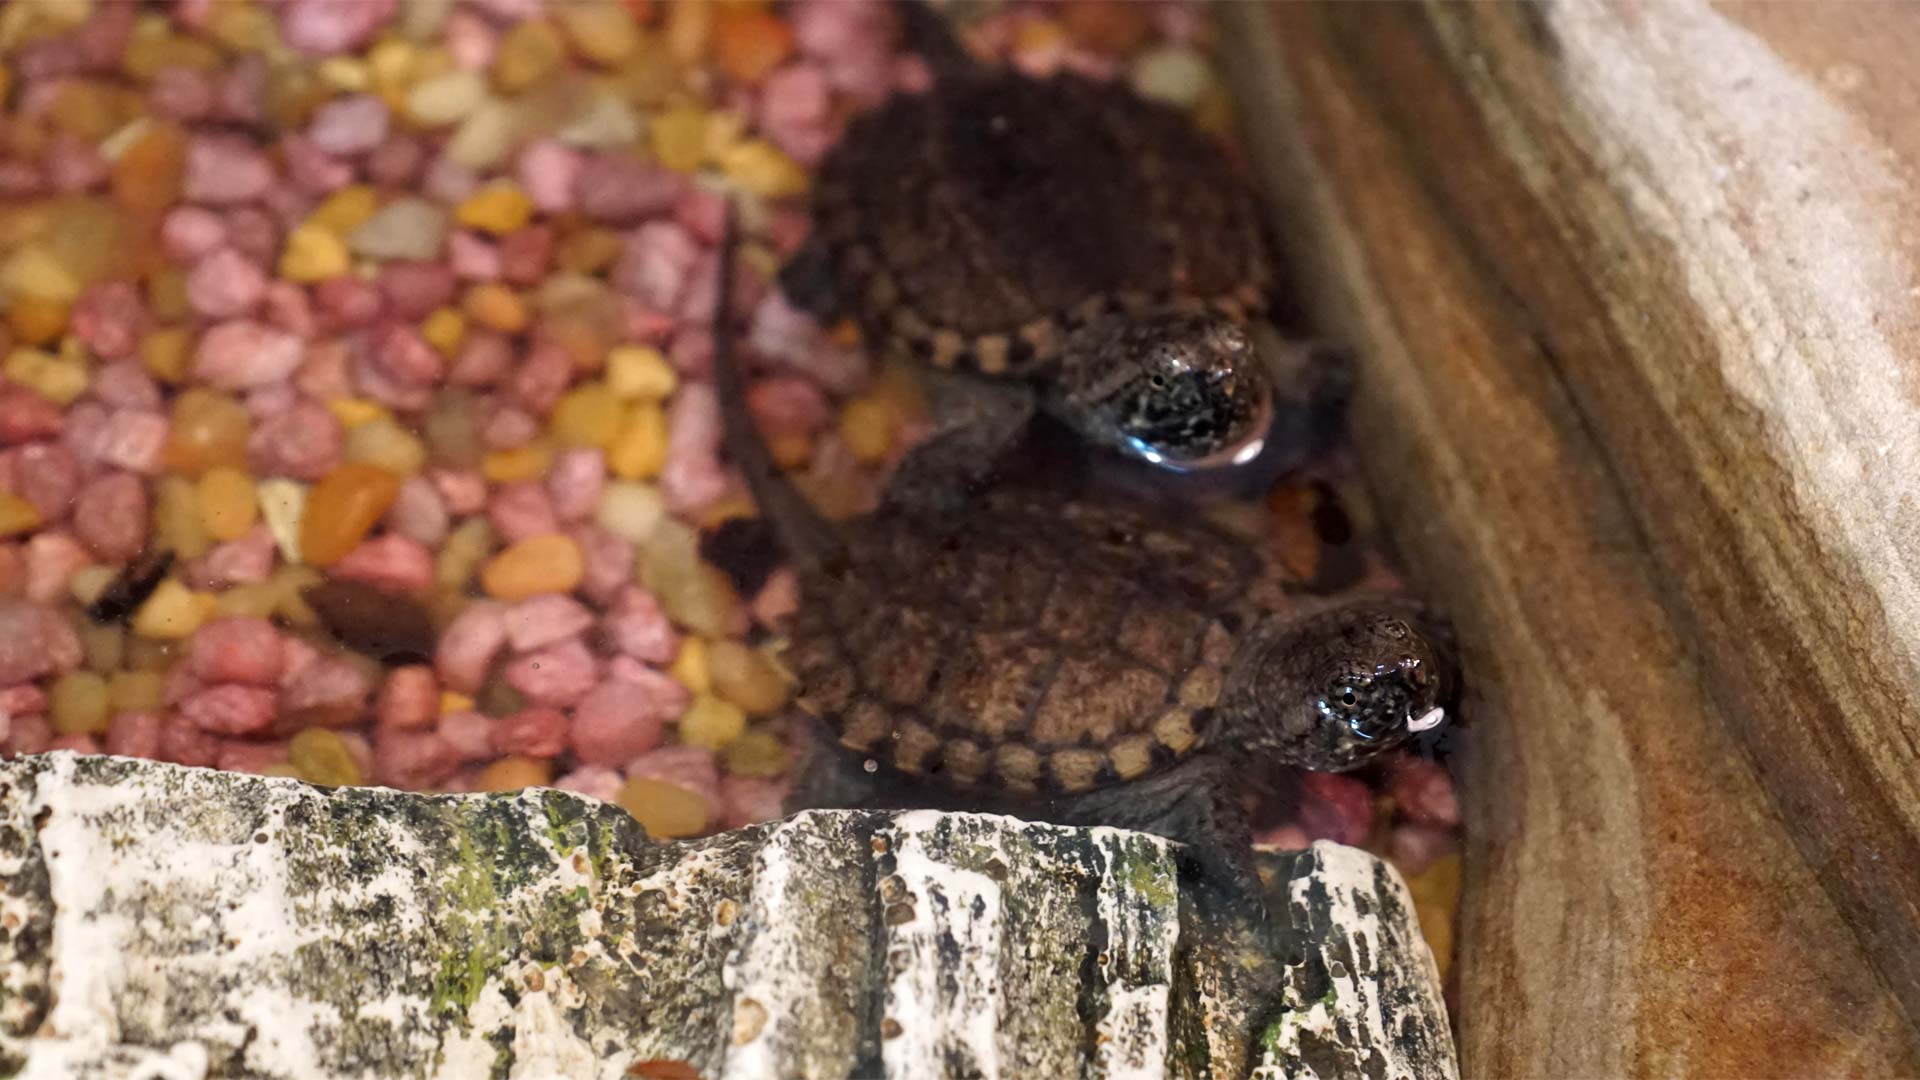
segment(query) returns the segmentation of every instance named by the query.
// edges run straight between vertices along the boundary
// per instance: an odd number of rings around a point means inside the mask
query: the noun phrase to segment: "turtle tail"
[[[941,82],[977,69],[979,64],[963,45],[948,22],[924,0],[893,0],[892,5],[901,26],[904,46],[911,51],[918,53],[929,65],[936,80]]]
[[[737,248],[737,212],[729,203],[719,254],[718,284],[712,328],[713,341],[712,374],[721,412],[723,445],[779,543],[800,571],[816,571],[825,565],[839,545],[835,530],[777,468],[758,432],[747,406],[745,387],[735,356],[736,333],[731,304]]]

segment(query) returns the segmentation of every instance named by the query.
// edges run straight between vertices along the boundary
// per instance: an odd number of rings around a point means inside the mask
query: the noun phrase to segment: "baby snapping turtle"
[[[801,576],[801,597],[785,658],[800,682],[799,704],[843,749],[815,756],[795,793],[797,805],[957,805],[1052,821],[1134,827],[1189,842],[1195,855],[1246,882],[1247,827],[1222,775],[1236,759],[1324,770],[1349,769],[1441,722],[1452,674],[1428,623],[1412,604],[1384,599],[1342,602],[1288,595],[1279,572],[1234,538],[1191,516],[1167,517],[1153,504],[1010,482],[975,485],[960,502],[922,487],[942,483],[935,470],[903,466],[876,512],[836,526],[820,519],[776,470],[745,411],[729,333],[720,325],[713,359],[728,452]]]
[[[782,275],[788,297],[824,317],[852,314],[874,348],[1026,389],[1016,408],[1038,403],[1089,441],[1179,472],[1245,463],[1271,443],[1311,441],[1331,398],[1345,400],[1344,363],[1316,354],[1303,377],[1276,388],[1270,369],[1282,358],[1249,325],[1263,313],[1273,274],[1252,196],[1220,150],[1175,110],[1136,97],[1125,88],[1065,74],[1038,80],[973,62],[938,15],[916,2],[899,2],[910,45],[928,57],[937,77],[931,93],[899,95],[854,120],[815,178],[813,239]]]

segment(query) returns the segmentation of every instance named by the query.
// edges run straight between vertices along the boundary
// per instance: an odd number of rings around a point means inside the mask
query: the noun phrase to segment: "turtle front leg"
[[[1244,807],[1232,796],[1226,761],[1204,754],[1157,776],[1060,800],[1052,807],[1054,819],[1066,824],[1102,825],[1150,833],[1184,844],[1183,856],[1196,869],[1203,888],[1222,898],[1228,906],[1259,922],[1265,919],[1264,891],[1252,857],[1251,834]]]
[[[998,383],[950,372],[927,370],[921,379],[935,426],[934,432],[904,457],[890,479],[884,500],[887,506],[940,516],[957,512],[980,485],[988,479],[1029,430],[1037,406],[1033,391],[1019,384]]]

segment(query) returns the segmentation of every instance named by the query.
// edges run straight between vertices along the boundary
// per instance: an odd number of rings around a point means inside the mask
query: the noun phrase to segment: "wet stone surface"
[[[1275,928],[1263,946],[1245,924],[1182,883],[1170,844],[1112,829],[1067,829],[972,814],[814,812],[689,843],[656,844],[620,809],[559,791],[440,796],[350,789],[63,753],[0,763],[0,1063],[18,1076],[619,1077],[641,1062],[679,1062],[706,1078],[786,1076],[1453,1076],[1456,1070],[1436,973],[1397,873],[1367,853],[1329,843],[1261,857]]]

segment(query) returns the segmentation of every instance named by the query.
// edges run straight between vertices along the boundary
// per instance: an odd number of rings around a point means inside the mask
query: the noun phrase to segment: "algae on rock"
[[[691,843],[654,844],[623,810],[550,789],[498,796],[427,796],[376,789],[341,789],[115,758],[55,754],[0,763],[0,1065],[20,1076],[472,1077],[619,1077],[641,1060],[682,1061],[706,1078],[893,1076],[1452,1076],[1456,1070],[1434,969],[1396,874],[1367,854],[1333,845],[1262,857],[1274,930],[1267,941],[1181,883],[1172,845],[1141,833],[1054,827],[974,814],[813,812]]]

